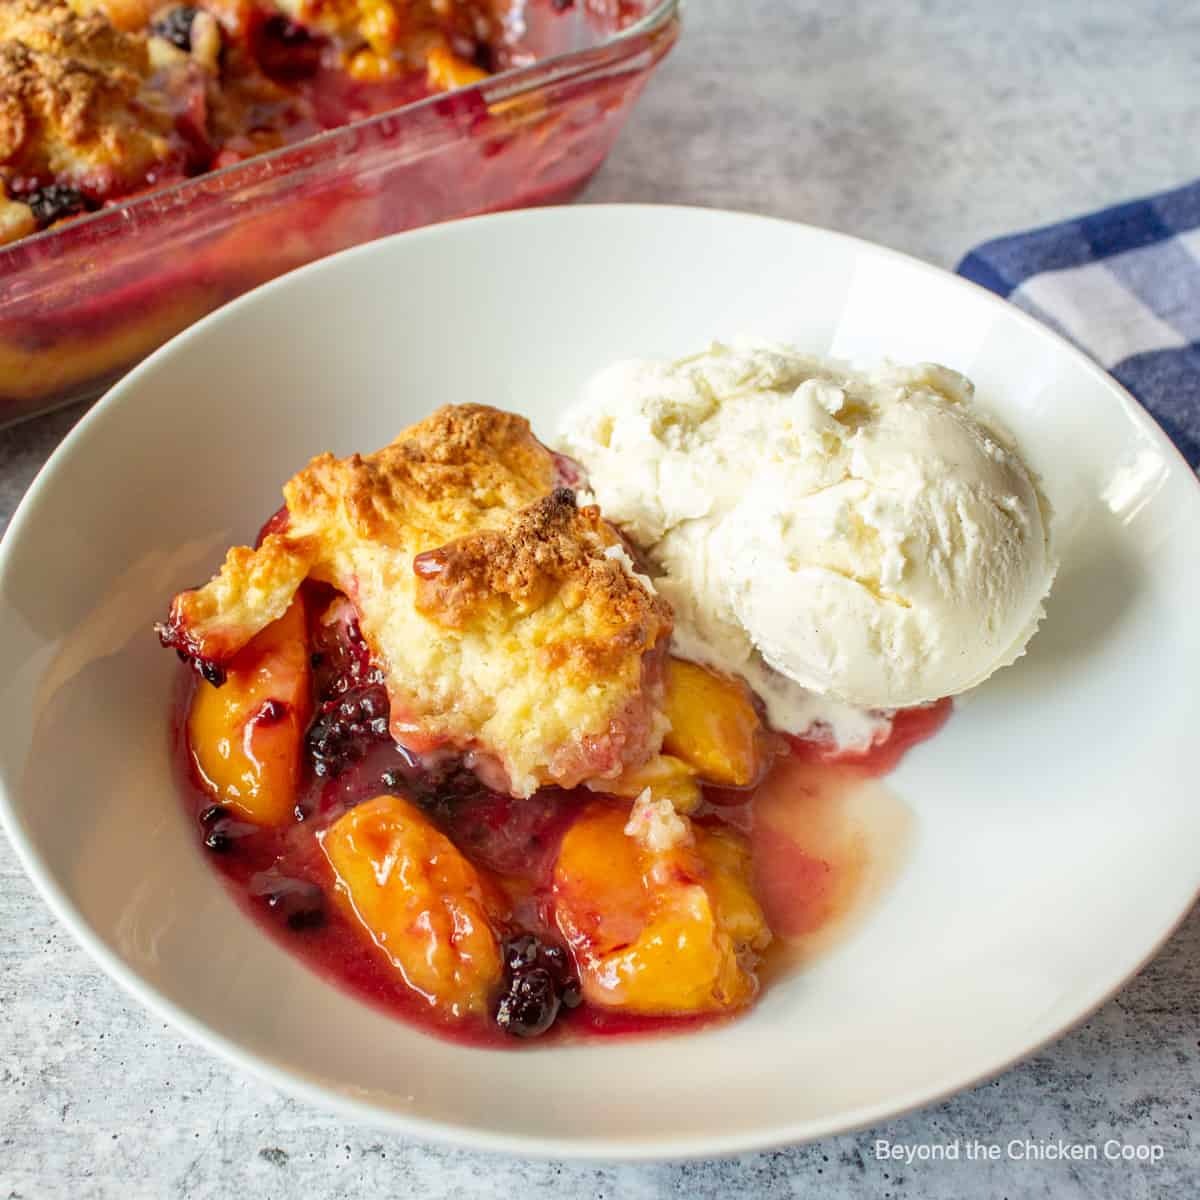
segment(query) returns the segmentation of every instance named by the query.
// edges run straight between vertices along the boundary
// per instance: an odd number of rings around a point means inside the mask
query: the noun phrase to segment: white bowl
[[[124,380],[78,425],[31,488],[0,550],[0,815],[25,865],[58,915],[104,968],[147,1005],[217,1052],[301,1097],[412,1134],[527,1154],[637,1157],[721,1154],[830,1134],[931,1101],[1013,1063],[1088,1014],[1152,954],[1194,899],[1200,874],[1194,743],[1200,723],[1200,488],[1162,434],[1110,378],[1035,321],[973,286],[907,258],[840,235],[751,216],[669,208],[583,207],[492,216],[403,235],[320,262],[244,297],[177,338]],[[1045,624],[1025,659],[988,682],[891,779],[916,816],[912,850],[895,885],[850,938],[776,987],[741,1021],[690,1036],[497,1052],[448,1044],[376,1012],[318,978],[244,918],[200,852],[176,795],[168,758],[168,699],[177,664],[150,632],[174,591],[207,578],[229,543],[248,539],[279,502],[279,484],[318,451],[368,451],[443,402],[482,401],[527,412],[544,435],[590,372],[622,355],[678,355],[742,331],[853,359],[940,360],[969,374],[1044,475],[1064,563]]]

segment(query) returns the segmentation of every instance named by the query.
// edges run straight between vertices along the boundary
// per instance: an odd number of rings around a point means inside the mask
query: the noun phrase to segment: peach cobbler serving
[[[284,486],[284,506],[264,524],[256,548],[235,547],[209,584],[177,594],[158,636],[183,659],[176,740],[183,785],[200,840],[250,910],[306,959],[361,995],[445,1034],[486,1041],[563,1032],[623,1032],[685,1025],[745,1009],[773,957],[832,917],[854,888],[834,842],[806,836],[804,809],[826,780],[881,772],[949,715],[944,696],[972,684],[981,656],[1011,661],[1018,629],[1032,630],[1052,571],[1037,484],[1013,451],[972,409],[967,381],[939,367],[869,377],[777,347],[754,346],[603,375],[565,421],[558,454],[538,441],[524,418],[475,404],[442,408],[372,455],[318,456]],[[960,635],[938,611],[961,593],[982,597],[974,666],[942,648]],[[887,441],[886,471],[870,466],[872,437]],[[772,471],[772,520],[755,488]],[[757,599],[746,563],[778,592]],[[846,661],[829,655],[828,637],[846,644]]]

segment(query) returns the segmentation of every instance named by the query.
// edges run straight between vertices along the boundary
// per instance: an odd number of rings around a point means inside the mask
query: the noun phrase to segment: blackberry
[[[317,631],[310,661],[317,674],[318,693],[322,702],[338,698],[355,689],[371,684],[382,683],[383,675],[374,665],[357,619],[334,619]]]
[[[382,685],[374,683],[350,691],[337,701],[327,700],[306,734],[308,748],[317,776],[335,778],[351,763],[361,758],[368,743],[389,739],[389,704],[386,692]]]
[[[50,184],[24,193],[18,198],[30,207],[39,229],[44,229],[61,220],[89,211],[92,206],[84,195],[76,189],[58,184]]]
[[[213,660],[201,658],[177,647],[176,652],[180,661],[188,665],[209,683],[215,687],[221,687],[226,681],[227,675],[225,669],[220,666]],[[167,634],[159,627],[160,639],[164,646],[171,645]]]
[[[170,10],[152,24],[151,31],[184,52],[190,52],[192,48],[191,35],[193,22],[199,11],[194,5],[180,5]]]
[[[206,848],[215,853],[226,853],[233,847],[232,839],[222,830],[218,828],[208,832],[203,840]]]
[[[275,14],[263,21],[255,37],[255,52],[260,68],[271,78],[283,81],[293,81],[309,77],[318,69],[325,42],[298,23],[281,14]]]
[[[549,971],[535,966],[513,977],[499,1004],[496,1019],[498,1025],[509,1033],[521,1037],[533,1037],[542,1034],[553,1024],[559,1010],[559,994],[554,980]]]
[[[502,951],[505,970],[511,973],[517,973],[536,964],[541,943],[535,935],[524,934],[508,940],[504,943]]]
[[[582,995],[564,947],[527,933],[508,939],[501,950],[504,972],[503,988],[498,1004],[495,1018],[499,1027],[515,1036],[532,1037],[542,1034],[555,1022],[561,1007],[574,1008],[581,1002]]]
[[[180,660],[189,666],[214,687],[221,687],[227,680],[226,670],[213,659],[200,656],[194,653],[190,637],[174,619],[166,622],[155,622],[154,629],[163,648],[174,648]]]
[[[226,681],[227,675],[225,669],[213,661],[207,659],[195,658],[193,661],[194,667],[208,683],[215,687],[221,687]]]
[[[322,624],[315,634],[312,656],[318,700],[317,713],[306,735],[307,748],[317,776],[331,779],[363,757],[372,743],[390,741],[390,704],[383,682],[383,673],[373,662],[357,621],[351,617],[343,617]]]
[[[203,839],[204,846],[212,852],[222,854],[230,852],[238,840],[258,831],[255,825],[230,818],[222,808],[220,817],[210,818],[205,824],[207,831]],[[202,819],[213,811],[209,809],[202,815]]]
[[[297,931],[319,927],[325,920],[325,900],[323,891],[319,886],[306,880],[283,876],[275,868],[255,875],[251,882],[251,892],[264,900],[268,908],[292,929]]]
[[[461,760],[456,759],[430,765],[405,782],[408,794],[413,801],[440,822],[453,822],[456,815],[462,812],[464,806],[488,794],[487,790],[474,773],[462,764]]]
[[[489,74],[496,74],[499,69],[499,58],[494,48],[486,42],[478,42],[469,58],[477,67]]]

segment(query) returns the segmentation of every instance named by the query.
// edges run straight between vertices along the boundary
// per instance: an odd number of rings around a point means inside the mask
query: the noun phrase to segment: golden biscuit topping
[[[556,487],[557,460],[533,435],[524,419],[479,405],[443,408],[375,454],[338,460],[322,454],[286,485],[287,525],[267,535],[258,549],[234,548],[212,583],[177,596],[161,638],[202,663],[210,679],[257,632],[284,613],[305,578],[333,585],[352,602],[366,643],[384,675],[392,707],[392,736],[418,752],[446,745],[462,752],[488,782],[522,796],[545,784],[571,785],[616,776],[646,760],[662,742],[661,662],[672,625],[668,606],[608,551],[620,541],[594,507],[579,508],[571,491]]]
[[[464,628],[473,620],[487,619],[488,608],[502,596],[520,612],[530,612],[544,604],[552,592],[564,586],[584,593],[590,588],[599,605],[620,618],[622,642],[642,642],[646,635],[640,623],[646,612],[644,589],[632,587],[626,572],[610,570],[612,559],[595,555],[595,548],[617,544],[596,507],[577,509],[573,491],[559,487],[548,496],[522,511],[501,530],[483,530],[416,557],[413,568],[418,576],[416,605],[424,614],[450,628]]]
[[[137,184],[151,166],[170,155],[171,115],[144,95],[150,69],[144,36],[120,32],[99,13],[82,13],[61,0],[12,0],[0,6],[0,163],[33,178],[49,177],[97,192]]]

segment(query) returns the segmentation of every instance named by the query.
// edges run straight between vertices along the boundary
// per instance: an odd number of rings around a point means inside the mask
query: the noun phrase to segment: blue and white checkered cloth
[[[1200,180],[1177,190],[1131,202],[1059,224],[991,241],[966,255],[957,272],[1008,299],[1069,338],[1114,375],[1155,418],[1194,468],[1200,466],[1200,185]]]

